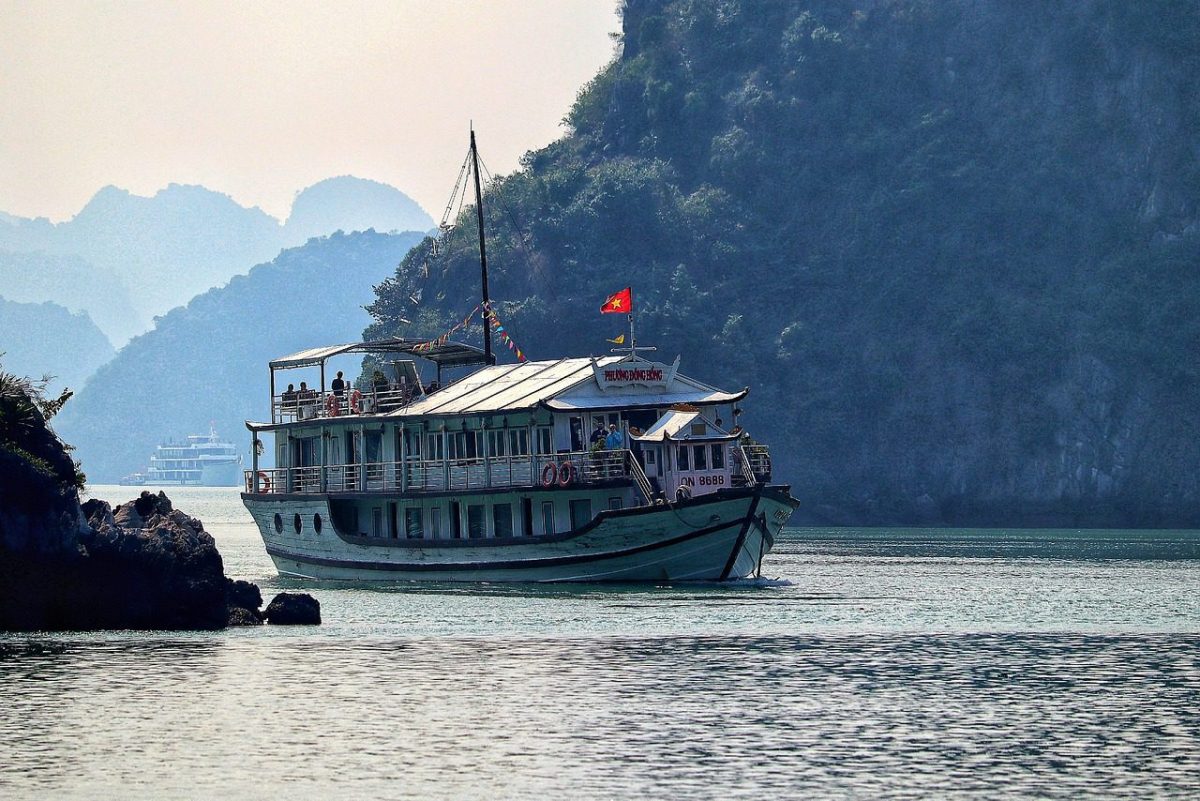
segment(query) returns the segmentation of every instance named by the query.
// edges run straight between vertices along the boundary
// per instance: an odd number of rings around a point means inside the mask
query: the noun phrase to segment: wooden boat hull
[[[566,533],[528,537],[464,539],[396,539],[348,535],[336,529],[328,495],[281,496],[244,493],[242,498],[256,520],[268,551],[281,575],[323,580],[373,581],[562,582],[631,581],[715,581],[754,576],[797,504],[786,486],[763,486],[724,490],[677,503],[600,512],[588,525]],[[297,534],[291,526],[277,527],[275,514],[291,520],[295,514],[308,521],[319,515],[324,522],[321,534],[306,526]]]

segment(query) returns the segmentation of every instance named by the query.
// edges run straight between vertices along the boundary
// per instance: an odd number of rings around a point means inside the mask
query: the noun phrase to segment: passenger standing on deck
[[[331,384],[331,389],[334,395],[340,400],[345,392],[346,383],[343,379],[343,371],[338,371],[335,378]]]
[[[625,436],[622,432],[618,430],[616,424],[610,424],[609,428],[609,432],[605,440],[605,447],[609,450],[621,450],[625,449]]]
[[[619,474],[624,472],[624,455],[616,453],[624,450],[626,446],[626,439],[624,433],[618,430],[616,424],[610,424],[609,428],[609,432],[605,440],[605,446],[607,450],[614,452],[611,457],[610,464],[610,469],[614,473]]]
[[[607,433],[604,426],[603,418],[595,416],[594,420],[595,428],[591,434],[589,440],[591,445],[594,446],[599,442],[602,446],[605,441]]]

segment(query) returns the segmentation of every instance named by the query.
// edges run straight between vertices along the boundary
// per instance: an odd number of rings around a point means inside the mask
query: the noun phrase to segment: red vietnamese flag
[[[610,296],[599,309],[601,313],[632,313],[632,299],[631,286],[626,288]]]

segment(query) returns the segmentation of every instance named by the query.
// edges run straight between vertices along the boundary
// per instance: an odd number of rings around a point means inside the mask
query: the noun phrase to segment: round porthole
[[[313,526],[316,533],[321,534],[323,522],[320,514],[315,514],[313,518]]]
[[[302,530],[302,519],[299,513],[294,514],[293,526],[296,534],[300,534]]]
[[[282,518],[280,514],[276,513],[274,516],[274,528],[277,534],[281,534],[283,526]]]

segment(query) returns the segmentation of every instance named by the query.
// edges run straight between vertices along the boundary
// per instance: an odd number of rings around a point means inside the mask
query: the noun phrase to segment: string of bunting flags
[[[495,311],[489,306],[478,304],[463,319],[437,338],[414,346],[413,353],[420,353],[427,352],[448,342],[452,335],[470,326],[482,308],[487,319],[497,335],[515,355],[519,362],[523,362],[527,360],[522,350],[518,347],[505,328]]]
[[[514,354],[519,362],[525,362],[526,358],[522,351],[516,344],[506,330],[491,306],[485,307],[485,313],[495,332]]]
[[[434,348],[445,344],[453,334],[469,326],[473,320],[476,314],[480,311],[481,305],[476,305],[474,309],[462,320],[436,339],[423,343],[417,345],[413,347],[413,352],[426,352]]]

